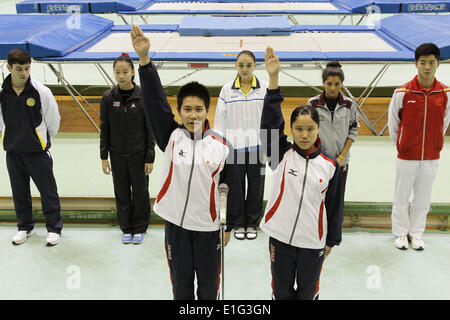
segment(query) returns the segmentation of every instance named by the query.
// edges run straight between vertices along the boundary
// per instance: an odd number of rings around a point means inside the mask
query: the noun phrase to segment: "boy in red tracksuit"
[[[434,75],[439,65],[440,51],[438,47],[431,43],[426,43],[419,46],[415,52],[415,63],[418,73],[412,80],[396,90],[393,95],[389,108],[388,124],[390,135],[397,148],[396,178],[392,211],[392,231],[395,236],[395,247],[404,250],[408,248],[408,240],[411,241],[411,246],[417,250],[423,250],[425,246],[422,235],[425,229],[427,215],[430,208],[431,192],[436,175],[440,155],[444,142],[444,134],[448,126],[450,119],[449,109],[450,105],[450,88],[435,79]],[[414,196],[410,208],[408,200],[412,191]]]

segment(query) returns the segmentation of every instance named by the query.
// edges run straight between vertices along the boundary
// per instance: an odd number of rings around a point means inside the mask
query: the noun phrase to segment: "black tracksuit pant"
[[[9,174],[19,231],[29,231],[33,229],[35,222],[32,215],[32,200],[30,188],[30,178],[33,180],[40,193],[43,213],[45,217],[47,231],[60,234],[63,226],[60,211],[60,201],[57,191],[57,187],[53,172],[53,161],[49,151],[33,153],[20,153],[8,151],[6,154],[6,159],[7,169]]]
[[[270,237],[269,242],[270,257],[271,261],[272,278],[273,298],[276,300],[309,300],[318,299],[320,273],[324,259],[324,249],[308,249],[296,247],[279,241],[274,238]],[[297,286],[294,288],[295,281]]]
[[[235,160],[239,168],[242,189],[244,193],[245,205],[244,215],[237,218],[236,224],[236,228],[243,227],[251,227],[256,228],[258,221],[262,215],[263,198],[264,194],[265,172],[265,168],[266,166],[264,162],[262,151],[253,151],[251,152],[235,152]],[[246,183],[246,177],[247,179],[247,193],[245,197]]]
[[[170,277],[172,284],[173,294],[175,300],[195,300],[194,287],[194,275],[197,279],[197,298],[200,300],[217,300],[220,282],[220,252],[219,231],[206,232],[192,231],[184,229],[176,225],[166,221],[165,226],[165,246],[170,272]]]
[[[116,203],[118,222],[123,233],[137,234],[146,232],[150,221],[150,204],[148,186],[149,182],[149,178],[145,173],[145,160],[143,154],[138,154],[126,155],[110,151],[111,165]]]

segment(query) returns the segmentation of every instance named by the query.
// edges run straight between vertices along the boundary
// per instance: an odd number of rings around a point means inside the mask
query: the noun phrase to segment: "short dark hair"
[[[422,56],[434,55],[439,62],[440,58],[440,49],[433,43],[423,43],[416,48],[415,53],[415,61],[417,62],[420,58]]]
[[[239,57],[243,54],[247,55],[251,57],[256,64],[256,59],[254,53],[252,51],[246,50],[244,50],[240,52],[237,56],[236,60],[238,60]]]
[[[21,64],[19,65],[27,64],[31,64],[31,57],[28,52],[22,49],[12,49],[8,54],[7,60],[7,64],[11,66],[14,64]]]
[[[199,98],[204,101],[205,106],[207,111],[209,110],[210,100],[210,95],[208,89],[203,85],[197,82],[191,82],[182,86],[179,90],[177,96],[177,102],[178,110],[180,110],[183,102],[184,98],[190,96],[194,96]]]
[[[322,72],[322,79],[324,83],[328,77],[333,76],[338,76],[341,80],[341,82],[343,82],[345,78],[344,73],[342,69],[341,70],[342,66],[338,61],[331,61],[327,63],[326,67]]]
[[[318,127],[320,127],[320,117],[318,112],[315,107],[314,107],[310,105],[301,105],[292,111],[290,119],[290,125],[292,129],[293,124],[299,115],[310,115],[313,121],[317,123]]]

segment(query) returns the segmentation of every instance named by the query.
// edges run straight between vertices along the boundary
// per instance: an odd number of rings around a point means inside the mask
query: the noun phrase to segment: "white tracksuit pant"
[[[425,229],[426,223],[426,218],[430,208],[432,187],[436,176],[439,160],[427,160],[421,161],[397,159],[396,160],[396,175],[392,214],[392,231],[395,236],[403,236],[410,235],[414,237],[421,237]],[[413,193],[411,208],[409,208],[409,198],[412,191]]]

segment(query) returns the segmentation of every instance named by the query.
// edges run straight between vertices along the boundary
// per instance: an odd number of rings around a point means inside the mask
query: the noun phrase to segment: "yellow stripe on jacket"
[[[46,146],[46,144],[40,135],[37,129],[35,129],[37,135],[41,144],[43,150],[45,150]]]

